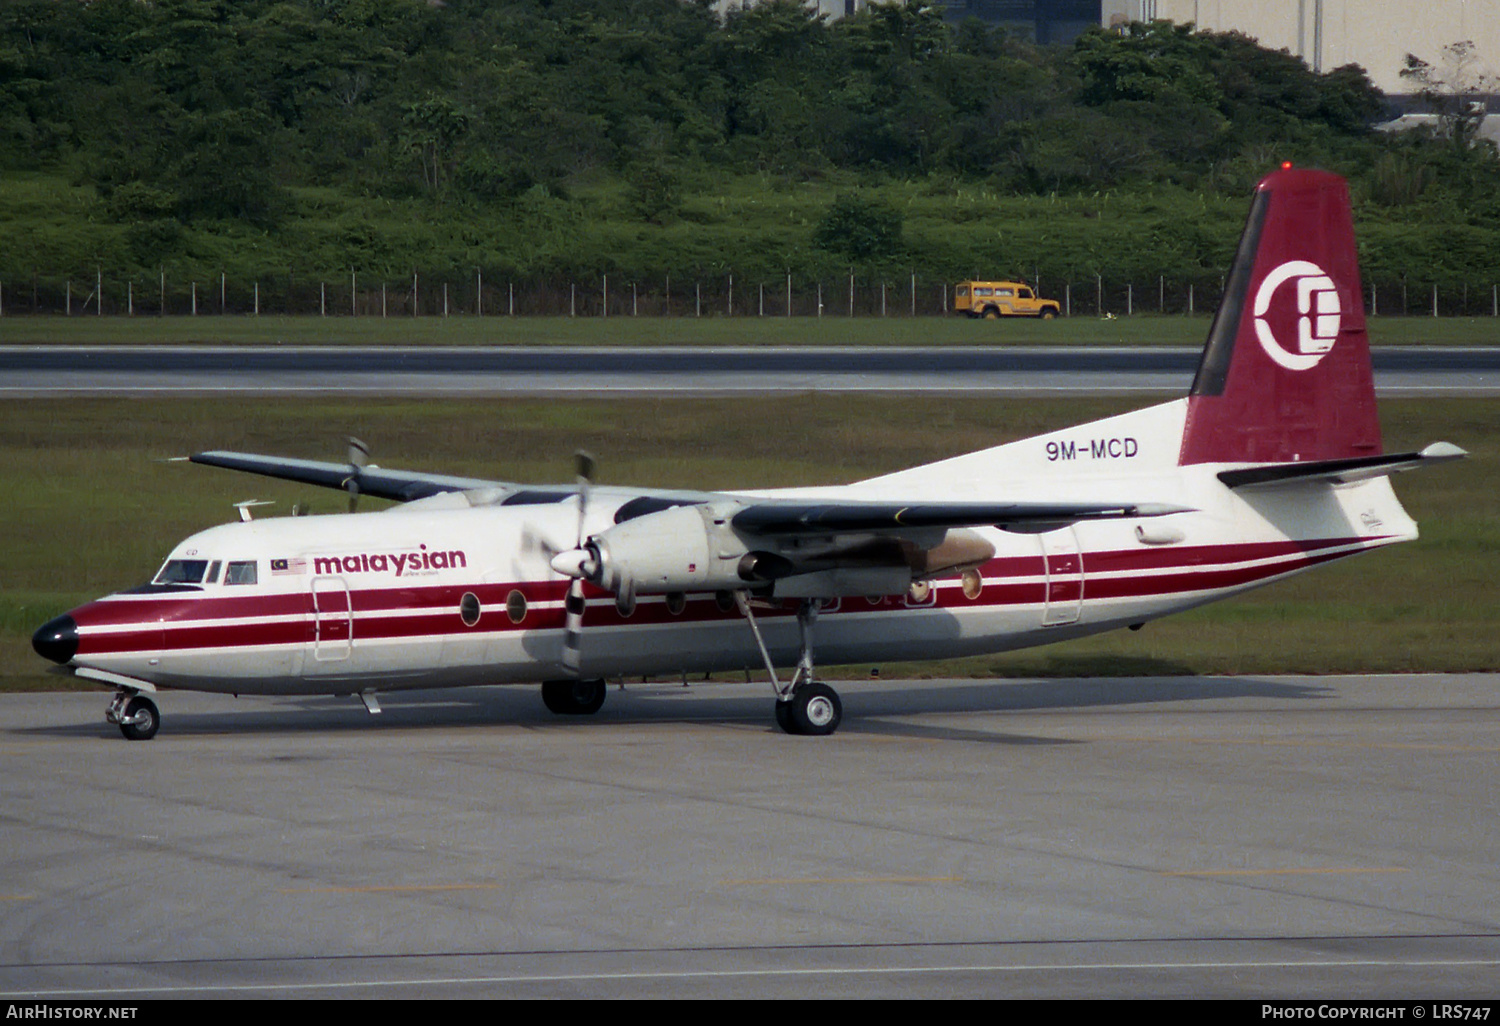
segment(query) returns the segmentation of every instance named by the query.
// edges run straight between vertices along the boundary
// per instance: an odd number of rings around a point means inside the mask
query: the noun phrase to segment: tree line
[[[960,276],[997,261],[1069,275],[1090,270],[1075,238],[1051,238],[1035,200],[1062,197],[1064,218],[1129,216],[1122,229],[1183,263],[1162,273],[1198,273],[1222,261],[1221,221],[1233,222],[1253,181],[1281,160],[1319,164],[1349,175],[1378,245],[1366,258],[1392,268],[1419,252],[1441,262],[1496,266],[1500,171],[1493,149],[1464,133],[1385,135],[1369,130],[1385,100],[1354,65],[1318,75],[1289,53],[1264,49],[1245,37],[1159,23],[1085,34],[1071,47],[1041,47],[973,19],[955,24],[924,0],[875,3],[853,16],[829,22],[794,0],[772,0],[720,18],[704,0],[447,0],[97,0],[84,4],[7,0],[0,11],[0,213],[16,227],[0,244],[0,273],[11,278],[93,267],[355,267],[389,275],[418,266],[486,267],[526,274],[776,272],[820,276],[839,266],[893,270],[916,259]],[[1195,205],[1212,213],[1213,241],[1180,215]],[[1432,235],[1453,225],[1462,244]],[[959,241],[935,243],[946,222]]]

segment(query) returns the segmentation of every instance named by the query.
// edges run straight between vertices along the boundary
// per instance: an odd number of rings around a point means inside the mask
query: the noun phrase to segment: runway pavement
[[[923,391],[955,394],[1020,395],[1077,395],[1182,394],[1189,388],[1201,354],[1198,347],[863,347],[841,348],[304,347],[200,346],[146,347],[44,347],[0,346],[0,396],[161,395],[205,394],[528,395],[613,396],[638,395],[761,395],[816,391],[866,393]],[[1384,347],[1373,352],[1377,390],[1384,395],[1433,396],[1500,395],[1500,348]]]
[[[108,693],[0,694],[0,995],[9,1000],[134,1001],[156,997],[1166,997],[1493,999],[1500,964],[1500,675],[845,682],[843,728],[829,739],[787,737],[771,727],[770,685],[740,681],[613,686],[602,713],[584,720],[550,716],[532,687],[383,695],[379,717],[351,699],[271,700],[165,693],[162,732],[151,742],[127,743],[102,719]]]

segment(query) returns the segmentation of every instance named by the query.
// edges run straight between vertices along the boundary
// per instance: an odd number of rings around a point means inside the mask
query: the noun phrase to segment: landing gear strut
[[[130,690],[122,689],[116,693],[111,705],[106,710],[106,720],[118,726],[123,736],[129,740],[148,740],[155,736],[160,725],[160,716],[157,706],[148,698]]]
[[[544,703],[551,712],[562,715],[586,715],[595,713],[601,708],[606,696],[606,684],[603,679],[593,680],[574,680],[550,681],[542,683],[542,695]]]
[[[841,721],[842,707],[838,694],[825,683],[815,680],[812,652],[812,629],[820,608],[818,600],[804,600],[799,607],[797,616],[800,635],[800,652],[796,669],[791,680],[784,686],[778,681],[774,667],[745,592],[735,592],[736,603],[749,624],[757,642],[777,696],[774,712],[777,726],[788,735],[825,736],[835,733]]]

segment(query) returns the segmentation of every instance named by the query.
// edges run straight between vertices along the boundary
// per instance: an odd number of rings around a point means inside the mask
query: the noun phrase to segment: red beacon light
[[[1293,165],[1291,161],[1283,161],[1281,164],[1281,169],[1286,170],[1291,169]]]

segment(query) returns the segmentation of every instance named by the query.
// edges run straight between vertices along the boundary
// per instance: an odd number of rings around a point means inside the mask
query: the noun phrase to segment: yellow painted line
[[[939,876],[937,877],[845,877],[746,879],[721,881],[721,886],[753,886],[825,884],[886,884],[909,883],[952,883],[961,882],[962,878],[951,876]]]
[[[0,901],[19,901],[32,900],[34,896],[28,895],[0,894]]]
[[[412,892],[412,893],[494,889],[505,886],[501,884],[448,884],[444,885],[383,885],[348,887],[341,886],[294,889],[281,889],[279,893],[288,894],[353,893]]]
[[[1407,873],[1409,869],[1402,867],[1328,867],[1322,868],[1282,869],[1204,870],[1164,871],[1161,875],[1171,877],[1215,877],[1321,875]]]

